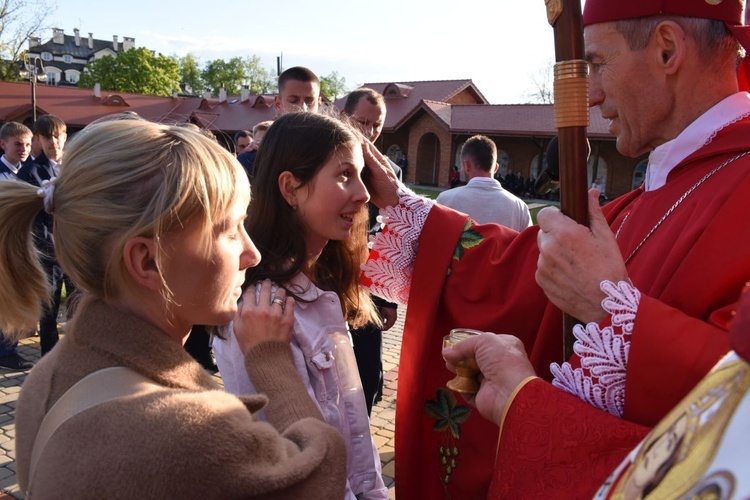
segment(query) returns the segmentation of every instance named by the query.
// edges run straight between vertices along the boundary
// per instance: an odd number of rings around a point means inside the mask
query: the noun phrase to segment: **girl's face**
[[[176,327],[186,327],[188,331],[192,325],[216,325],[225,324],[232,320],[237,310],[237,302],[241,295],[241,286],[245,279],[244,270],[260,263],[260,254],[245,230],[244,225],[250,196],[249,187],[239,188],[241,192],[222,220],[217,221],[213,229],[213,240],[210,244],[208,254],[205,253],[205,236],[198,221],[188,222],[185,227],[162,237],[165,254],[162,264],[163,277],[174,294],[173,323]]]
[[[354,224],[353,219],[370,197],[361,179],[364,162],[361,145],[357,143],[339,147],[309,183],[296,190],[297,204],[297,214],[304,228],[306,247],[308,255],[319,255],[329,240],[344,240],[349,237]]]

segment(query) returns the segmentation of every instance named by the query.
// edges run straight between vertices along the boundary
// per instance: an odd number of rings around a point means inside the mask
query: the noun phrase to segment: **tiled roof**
[[[147,119],[157,121],[166,121],[185,122],[189,116],[200,104],[200,98],[176,98],[103,91],[100,98],[96,98],[92,89],[86,89],[38,84],[36,88],[37,105],[40,114],[53,114],[58,116],[70,126],[80,128],[104,116],[126,110],[135,112]],[[0,121],[14,120],[30,109],[30,85],[24,82],[0,82]],[[104,104],[114,95],[120,96],[127,105],[110,105]]]
[[[554,110],[551,104],[519,104],[517,105],[453,105],[452,110],[450,128],[454,133],[487,133],[524,136],[533,135],[544,135],[552,136],[557,134],[554,124]],[[590,123],[586,134],[592,137],[612,137],[608,130],[608,121],[603,120],[598,107],[589,109]]]
[[[102,90],[99,98],[95,98],[93,89],[87,89],[39,84],[36,86],[37,104],[40,114],[53,114],[59,116],[71,127],[80,128],[104,116],[123,111],[133,111],[149,120],[166,123],[184,123],[191,120],[215,132],[221,131],[232,133],[244,129],[250,129],[257,123],[274,118],[276,114],[273,104],[273,96],[251,96],[246,102],[241,102],[239,97],[230,97],[226,102],[198,97],[163,97]],[[0,82],[0,122],[15,120],[29,113],[31,108],[29,83],[24,82]],[[118,96],[123,104],[113,105]]]

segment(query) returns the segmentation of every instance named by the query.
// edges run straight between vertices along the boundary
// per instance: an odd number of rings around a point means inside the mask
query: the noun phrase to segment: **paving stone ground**
[[[389,489],[389,499],[395,499],[394,472],[394,442],[397,375],[405,310],[400,308],[396,324],[388,331],[384,332],[383,347],[383,357],[385,384],[383,398],[372,410],[371,429],[378,447],[383,467],[384,482]],[[28,372],[18,372],[0,369],[0,500],[24,499],[24,497],[17,483],[15,460],[15,411],[17,398],[24,380]],[[21,340],[18,349],[19,354],[25,358],[35,362],[40,358],[39,337],[34,336]]]

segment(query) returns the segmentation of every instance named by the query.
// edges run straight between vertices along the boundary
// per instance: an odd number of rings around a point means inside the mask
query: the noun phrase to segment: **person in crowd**
[[[358,283],[360,266],[367,257],[367,192],[361,179],[363,166],[362,138],[354,129],[335,119],[317,113],[301,112],[280,116],[267,132],[257,158],[257,174],[253,181],[253,195],[247,223],[248,232],[263,256],[262,264],[247,271],[245,285],[251,294],[259,281],[271,279],[280,290],[295,298],[297,304],[291,344],[296,368],[307,388],[308,393],[328,422],[339,430],[347,443],[347,499],[384,499],[389,496],[382,479],[379,453],[370,432],[368,414],[347,324],[354,328],[380,320],[369,295]],[[214,340],[215,356],[226,390],[239,395],[255,393],[259,389],[253,376],[244,369],[241,345],[229,327],[226,340]]]
[[[449,180],[450,188],[455,188],[460,185],[461,179],[459,169],[457,165],[453,165],[449,174]]]
[[[74,305],[76,288],[73,282],[62,271],[56,260],[53,238],[53,216],[41,210],[37,215],[33,225],[34,239],[36,247],[42,256],[42,263],[51,289],[51,302],[44,310],[39,320],[39,331],[41,354],[45,356],[59,341],[58,316],[63,300],[63,286],[65,287],[67,308],[72,309]],[[67,136],[67,126],[63,120],[53,115],[43,115],[37,119],[32,128],[34,136],[42,146],[42,152],[31,162],[26,163],[18,172],[19,179],[38,187],[59,175]]]
[[[267,130],[274,121],[267,120],[266,121],[260,122],[253,127],[253,138],[251,143],[245,148],[244,152],[238,155],[238,160],[242,165],[251,180],[253,176],[255,158],[257,154],[257,151]]]
[[[35,324],[47,299],[47,281],[29,231],[34,217],[42,209],[54,215],[56,254],[61,267],[79,284],[83,295],[61,341],[29,374],[19,395],[16,417],[16,460],[19,486],[29,498],[141,498],[341,498],[344,492],[346,451],[340,433],[325,423],[295,372],[289,344],[295,301],[279,290],[272,302],[270,281],[240,299],[245,269],[258,264],[261,257],[243,227],[251,192],[246,177],[233,155],[213,141],[189,128],[157,124],[142,120],[110,120],[90,125],[78,133],[66,150],[65,166],[58,177],[39,188],[23,183],[0,182],[0,212],[6,221],[0,228],[0,277],[5,285],[0,292],[0,324],[5,332],[24,332]],[[235,332],[257,387],[267,395],[239,399],[226,393],[183,349],[182,344],[194,324],[222,324],[234,319]],[[264,407],[267,422],[258,421],[257,412]]]
[[[278,78],[278,93],[274,98],[274,106],[279,117],[287,113],[302,111],[317,113],[321,102],[319,78],[312,71],[305,67],[297,66],[283,71]],[[252,182],[254,171],[255,156],[262,141],[258,140],[250,143],[238,158]]]
[[[738,71],[742,44],[750,46],[749,29],[742,24],[744,2],[668,2],[640,0],[626,4],[600,0],[586,0],[583,17],[590,101],[608,121],[620,153],[634,158],[650,154],[645,185],[600,208],[596,189],[589,192],[589,227],[579,225],[552,207],[538,213],[538,225],[518,234],[497,225],[477,225],[457,213],[405,192],[373,148],[365,156],[371,171],[370,195],[388,220],[364,269],[364,281],[377,294],[409,305],[402,350],[398,389],[408,396],[399,397],[396,428],[396,482],[399,495],[440,495],[446,489],[465,499],[486,496],[496,450],[498,463],[507,461],[505,485],[512,492],[517,484],[532,498],[541,478],[557,477],[588,484],[576,461],[587,451],[584,441],[559,450],[544,441],[527,442],[527,453],[507,456],[491,437],[498,429],[456,401],[459,428],[440,426],[439,413],[425,411],[426,402],[450,403],[444,384],[448,378],[441,355],[441,339],[451,328],[464,327],[516,336],[520,344],[507,346],[518,374],[509,385],[533,372],[544,380],[520,388],[512,405],[532,415],[539,411],[541,384],[559,397],[575,395],[576,414],[592,407],[643,427],[656,425],[728,351],[727,327],[750,270],[750,235],[737,229],[750,209],[750,94],[739,90]],[[584,324],[597,323],[578,337],[580,345],[570,359],[563,359],[562,312]],[[568,467],[546,472],[533,458],[568,452]],[[460,452],[448,476],[439,451],[448,440]],[[633,316],[633,327],[615,335],[611,329]],[[502,433],[507,445],[512,434],[523,440],[528,433]]]
[[[16,122],[7,122],[0,129],[0,147],[4,151],[0,159],[0,180],[18,180],[18,173],[29,157],[32,138],[32,131],[24,125]],[[0,329],[0,368],[17,371],[32,369],[33,363],[19,355],[17,351],[18,342],[11,336],[5,335]]]
[[[310,69],[300,66],[296,66],[286,70],[279,75],[278,82],[278,93],[274,99],[274,106],[279,116],[292,112],[303,111],[318,112],[321,103],[320,88],[320,82],[317,76]]]
[[[351,331],[355,355],[369,415],[374,405],[382,398],[384,381],[383,377],[382,350],[383,331],[390,329],[397,320],[397,304],[372,296],[373,301],[378,309],[383,324],[371,322]],[[341,114],[349,119],[351,124],[361,131],[366,139],[374,144],[382,132],[387,112],[384,98],[381,94],[367,87],[363,87],[349,93]],[[381,223],[377,221],[378,209],[374,204],[368,203],[369,223],[369,235],[374,236],[381,228]],[[386,159],[399,180],[401,180],[401,168],[387,157]]]
[[[253,136],[251,132],[247,130],[240,130],[234,135],[233,140],[234,145],[235,149],[235,155],[237,156],[244,152],[246,148],[250,145],[253,140]]]
[[[480,224],[493,223],[500,224],[520,232],[531,225],[531,217],[526,203],[502,187],[493,177],[497,167],[497,149],[494,141],[485,136],[478,135],[470,138],[463,145],[461,151],[462,166],[468,183],[464,186],[441,192],[436,199],[437,203],[467,214],[475,221]]]

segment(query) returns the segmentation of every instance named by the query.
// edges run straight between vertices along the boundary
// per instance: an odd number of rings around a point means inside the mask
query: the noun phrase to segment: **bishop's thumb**
[[[602,230],[611,231],[601,208],[599,201],[599,191],[594,188],[588,191],[588,204],[589,226],[591,231],[595,234],[600,233]]]

